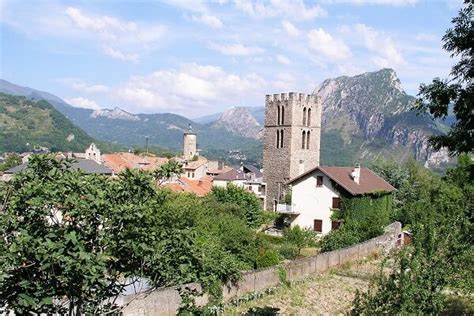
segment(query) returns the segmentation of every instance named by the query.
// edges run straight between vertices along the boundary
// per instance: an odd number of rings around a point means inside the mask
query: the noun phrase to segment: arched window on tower
[[[310,126],[311,122],[311,109],[308,109],[307,116],[307,126]]]
[[[301,149],[305,149],[306,139],[306,131],[303,131],[302,134],[302,144]]]
[[[285,131],[281,130],[280,141],[280,148],[283,148],[284,132]]]
[[[310,149],[310,131],[308,131],[306,137],[306,149]]]
[[[302,125],[305,126],[306,124],[306,117],[307,109],[305,108],[303,108],[303,121]]]
[[[277,125],[281,124],[280,123],[280,118],[281,112],[280,114],[281,109],[280,111],[280,106],[277,106]]]
[[[284,123],[285,117],[285,109],[282,105],[281,110],[281,125],[285,124]]]

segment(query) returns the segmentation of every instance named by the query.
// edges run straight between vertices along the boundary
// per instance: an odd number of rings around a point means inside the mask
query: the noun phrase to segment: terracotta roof
[[[239,169],[231,169],[231,170],[225,173],[220,174],[214,177],[214,180],[227,181],[242,180],[246,180],[246,178],[244,172]]]
[[[174,182],[170,183],[164,184],[164,186],[169,188],[175,192],[184,192],[193,193],[200,197],[207,195],[212,189],[213,185],[213,181],[212,177],[204,177],[198,180],[193,180],[183,177],[178,180]]]
[[[202,157],[199,157],[199,159],[195,161],[190,161],[186,163],[188,164],[183,165],[183,169],[189,169],[194,170],[200,167],[208,162],[208,160]]]
[[[212,169],[207,171],[208,174],[215,174],[217,175],[225,173],[233,169],[234,168],[227,166],[222,167],[224,168],[218,169]]]
[[[295,182],[318,170],[320,171],[338,184],[348,192],[353,195],[358,195],[378,192],[381,191],[391,192],[396,190],[395,188],[368,168],[361,167],[359,184],[356,183],[351,176],[354,167],[336,167],[318,166],[294,178],[287,183],[290,184]]]
[[[122,153],[106,154],[102,155],[102,160],[105,165],[112,169],[115,173],[119,173],[125,169],[138,169],[150,171],[154,170],[158,168],[162,165],[168,162],[168,158],[157,157],[139,156],[132,153],[126,153]]]

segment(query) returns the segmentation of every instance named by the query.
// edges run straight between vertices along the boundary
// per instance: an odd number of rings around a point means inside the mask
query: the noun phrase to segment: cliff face
[[[334,135],[340,135],[346,148],[356,141],[358,150],[354,150],[352,160],[373,159],[381,156],[402,160],[413,157],[417,160],[430,164],[448,161],[448,155],[444,152],[433,152],[430,148],[428,142],[429,135],[437,134],[441,132],[438,126],[426,115],[418,115],[411,110],[415,98],[406,94],[401,87],[401,83],[393,69],[383,69],[378,71],[366,73],[352,77],[340,77],[326,80],[314,90],[314,93],[321,97],[323,106],[322,127],[323,133],[333,131]]]
[[[212,127],[217,128],[223,128],[232,133],[242,136],[250,138],[259,139],[263,136],[262,130],[263,128],[250,111],[248,107],[234,107],[227,110],[220,115],[217,121],[212,124]]]

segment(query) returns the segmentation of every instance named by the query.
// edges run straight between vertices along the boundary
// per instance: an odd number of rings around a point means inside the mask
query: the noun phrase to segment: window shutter
[[[314,222],[314,231],[318,232],[322,232],[322,220],[318,219],[315,219]]]
[[[336,209],[340,209],[341,202],[340,198],[336,197],[333,197],[332,200],[332,208]]]

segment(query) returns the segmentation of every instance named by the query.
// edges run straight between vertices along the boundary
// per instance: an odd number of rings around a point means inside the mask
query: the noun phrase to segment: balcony
[[[292,205],[286,204],[277,204],[276,207],[276,211],[277,213],[293,215],[299,215],[299,213],[295,211],[294,207]]]

